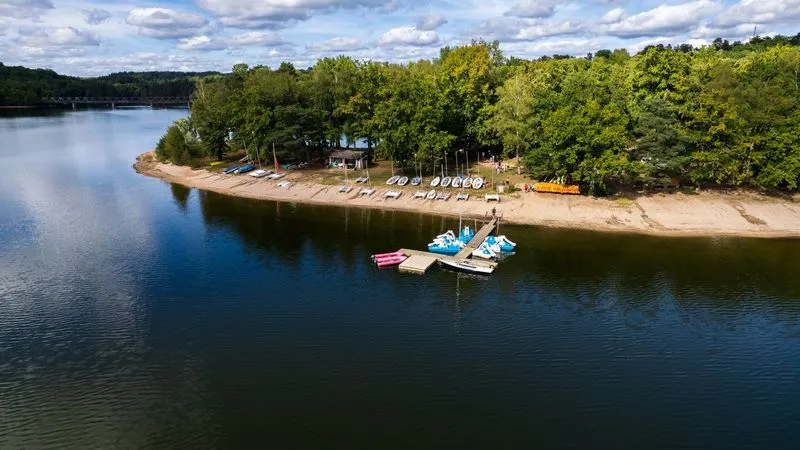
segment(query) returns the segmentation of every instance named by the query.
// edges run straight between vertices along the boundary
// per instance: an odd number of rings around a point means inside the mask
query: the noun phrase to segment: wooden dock
[[[495,230],[499,219],[495,217],[488,223],[483,226],[480,230],[476,232],[472,239],[467,243],[465,247],[456,254],[456,259],[465,259],[471,256],[472,252]]]
[[[467,262],[475,266],[488,267],[493,269],[497,266],[496,262],[473,259],[469,259],[416,250],[408,249],[400,249],[399,251],[410,257],[397,268],[402,272],[406,272],[420,274],[426,273],[434,263],[441,260],[445,260],[457,262]]]
[[[439,260],[433,253],[430,254],[417,254],[409,255],[409,257],[399,265],[398,269],[400,272],[422,274],[426,273],[429,268]],[[406,250],[402,250],[400,251],[407,252]]]

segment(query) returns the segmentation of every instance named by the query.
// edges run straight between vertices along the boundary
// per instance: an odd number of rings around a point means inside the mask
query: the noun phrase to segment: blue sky
[[[4,64],[51,68],[59,72],[74,75],[96,75],[125,70],[228,70],[238,62],[276,66],[283,60],[305,68],[324,56],[346,54],[355,58],[402,62],[435,56],[443,45],[460,45],[476,38],[500,41],[504,54],[527,58],[553,53],[579,55],[605,48],[625,48],[635,52],[648,44],[673,43],[707,44],[716,37],[742,41],[752,35],[756,26],[760,35],[800,33],[800,0],[722,0],[664,1],[586,0],[569,1],[539,0],[428,0],[184,0],[172,1],[0,0],[0,59]]]

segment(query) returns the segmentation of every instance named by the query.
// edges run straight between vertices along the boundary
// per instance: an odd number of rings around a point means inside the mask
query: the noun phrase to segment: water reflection
[[[188,202],[192,189],[182,185],[175,183],[171,183],[170,188],[172,195],[176,203],[183,212],[186,212]]]
[[[517,254],[509,256],[490,280],[474,280],[459,290],[467,297],[479,301],[487,291],[509,306],[522,302],[539,301],[574,310],[618,310],[633,327],[642,326],[663,313],[702,312],[704,320],[724,320],[731,315],[757,313],[782,316],[782,320],[796,322],[798,311],[794,306],[800,292],[800,277],[794,276],[794,268],[800,264],[800,246],[797,241],[748,239],[686,238],[681,239],[552,230],[528,227],[504,226],[502,231],[520,244]],[[229,229],[242,238],[249,248],[258,249],[266,255],[277,251],[286,264],[299,268],[309,251],[316,258],[353,269],[367,261],[369,255],[404,247],[422,249],[433,235],[459,227],[457,219],[402,212],[290,204],[239,199],[201,191],[200,204],[204,219],[209,226]],[[437,282],[424,281],[433,294],[452,298],[452,289]],[[456,277],[452,273],[436,271],[431,274],[436,280]]]

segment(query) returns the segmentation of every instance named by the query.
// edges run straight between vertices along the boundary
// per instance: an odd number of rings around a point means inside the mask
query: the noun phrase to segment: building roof
[[[351,150],[339,150],[337,151],[332,151],[329,156],[332,158],[343,159],[360,159],[365,157],[365,151]]]

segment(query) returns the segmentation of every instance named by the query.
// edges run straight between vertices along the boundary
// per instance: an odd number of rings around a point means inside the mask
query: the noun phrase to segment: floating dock
[[[490,222],[486,224],[477,232],[465,247],[454,256],[450,256],[423,251],[408,249],[400,249],[399,251],[409,257],[399,265],[398,270],[402,272],[420,274],[425,274],[436,262],[445,260],[455,262],[468,263],[472,265],[494,269],[498,264],[495,262],[471,258],[472,253],[495,229],[498,222],[498,218],[493,218]]]
[[[439,260],[434,254],[422,254],[412,254],[404,261],[399,265],[398,269],[400,272],[420,274],[426,273],[429,268]],[[408,254],[406,249],[401,249],[401,252]]]

